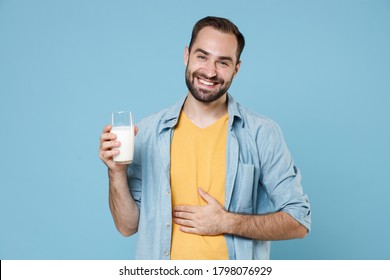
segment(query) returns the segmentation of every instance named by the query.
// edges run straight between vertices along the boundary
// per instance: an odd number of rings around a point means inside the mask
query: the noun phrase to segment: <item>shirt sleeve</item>
[[[310,205],[308,197],[304,192],[301,183],[301,174],[299,169],[295,165],[291,155],[288,149],[283,136],[281,130],[277,124],[272,123],[267,133],[262,137],[260,146],[261,158],[261,171],[260,180],[266,191],[268,196],[272,203],[275,211],[281,211],[286,212],[309,230],[311,229],[311,220]]]

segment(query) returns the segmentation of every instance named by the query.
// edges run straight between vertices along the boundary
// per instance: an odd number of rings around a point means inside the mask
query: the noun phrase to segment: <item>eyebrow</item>
[[[197,48],[194,52],[194,53],[199,52],[200,52],[208,56],[209,55],[210,55],[212,54],[200,48]],[[233,62],[233,61],[232,57],[228,56],[219,56],[217,57],[221,60],[227,60]]]

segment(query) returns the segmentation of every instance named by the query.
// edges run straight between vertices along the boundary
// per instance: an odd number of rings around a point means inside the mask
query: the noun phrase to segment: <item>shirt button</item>
[[[165,256],[169,256],[169,252],[167,251],[165,251],[164,254]]]
[[[166,223],[166,227],[170,227],[170,223]]]

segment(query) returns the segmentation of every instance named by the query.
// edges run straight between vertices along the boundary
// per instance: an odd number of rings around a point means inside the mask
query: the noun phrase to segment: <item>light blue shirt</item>
[[[226,153],[226,188],[225,209],[233,213],[262,214],[278,211],[282,211],[289,214],[309,230],[311,222],[309,201],[302,188],[300,171],[295,165],[286,145],[279,126],[269,119],[249,111],[236,102],[231,95],[228,95],[228,114],[229,118]],[[135,150],[134,161],[128,168],[128,180],[131,193],[139,208],[140,213],[135,258],[140,259],[170,259],[170,253],[172,225],[172,208],[170,182],[170,147],[174,128],[177,123],[185,98],[171,107],[163,110],[140,121],[138,125],[139,129],[135,142]],[[225,235],[230,259],[269,259],[270,253],[270,242],[245,238],[239,236]]]

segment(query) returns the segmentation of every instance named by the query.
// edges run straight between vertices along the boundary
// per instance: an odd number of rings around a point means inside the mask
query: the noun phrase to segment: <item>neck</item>
[[[225,94],[217,100],[209,103],[200,102],[193,97],[191,93],[188,93],[187,98],[183,106],[183,110],[187,117],[196,125],[202,128],[210,125],[227,113],[227,94]]]

